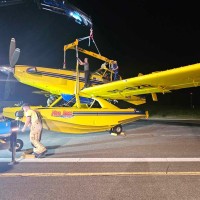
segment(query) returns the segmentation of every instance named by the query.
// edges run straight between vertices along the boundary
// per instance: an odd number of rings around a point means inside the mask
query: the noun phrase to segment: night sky
[[[136,76],[140,73],[146,74],[155,71],[159,71],[187,65],[191,64],[198,63],[200,59],[200,31],[199,12],[197,4],[191,2],[173,1],[146,1],[148,0],[119,1],[75,0],[70,2],[84,12],[91,16],[93,23],[94,39],[101,54],[111,59],[117,60],[120,68],[120,73],[124,79]],[[8,63],[8,56],[10,40],[13,36],[16,40],[17,46],[21,49],[21,53],[18,64],[23,64],[57,68],[62,68],[63,60],[63,45],[72,42],[77,38],[85,37],[89,35],[89,28],[80,25],[76,23],[70,18],[47,11],[38,9],[34,3],[4,7],[0,7],[0,65]],[[172,94],[161,95],[160,99],[163,104],[177,104],[190,105],[190,93],[193,93],[193,100],[195,105],[200,105],[200,88],[192,88],[190,89],[177,91]],[[19,90],[12,99],[17,99],[28,100],[22,91],[28,90],[27,93],[31,92],[32,88],[17,83]],[[1,99],[4,86],[4,81],[0,81]],[[90,49],[95,49],[92,43]],[[1,79],[6,77],[1,75]]]

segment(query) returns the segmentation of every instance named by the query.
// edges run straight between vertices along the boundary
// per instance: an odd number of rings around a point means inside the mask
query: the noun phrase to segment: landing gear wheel
[[[116,133],[118,136],[122,131],[122,126],[120,124],[116,126],[111,129],[111,132]]]
[[[20,151],[23,147],[24,144],[22,140],[21,139],[17,139],[16,144],[16,152]]]

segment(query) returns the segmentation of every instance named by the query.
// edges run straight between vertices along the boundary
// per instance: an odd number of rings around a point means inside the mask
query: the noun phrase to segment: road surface
[[[106,132],[81,135],[73,135],[44,131],[42,141],[47,146],[48,152],[45,158],[40,159],[22,158],[23,151],[16,154],[16,164],[11,164],[11,153],[7,150],[0,151],[0,196],[2,200],[13,199],[27,200],[36,199],[68,199],[72,200],[87,199],[87,200],[94,199],[108,200],[115,199],[171,199],[200,199],[200,125],[199,121],[159,120],[141,120],[124,126],[125,136],[114,136]],[[23,150],[31,148],[28,132],[18,134],[18,138],[22,139],[25,145]]]

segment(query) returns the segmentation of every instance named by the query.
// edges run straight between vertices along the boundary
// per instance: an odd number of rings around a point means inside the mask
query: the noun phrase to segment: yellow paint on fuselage
[[[20,65],[16,65],[15,67],[15,71],[14,75],[16,79],[20,82],[25,84],[57,95],[64,94],[74,94],[75,83],[76,79],[76,72],[71,70],[65,70],[49,68]],[[84,73],[80,71],[80,87],[81,89],[84,85]],[[31,70],[33,71],[31,72],[27,72]]]
[[[106,108],[85,108],[63,107],[51,107],[31,106],[32,109],[37,109],[41,113],[43,120],[43,127],[48,130],[59,132],[75,134],[81,134],[94,132],[105,131],[109,130],[120,123],[122,125],[146,117],[146,115],[138,113],[133,115],[134,108],[124,109],[114,108],[110,109]],[[15,112],[21,109],[20,107],[8,107],[3,109],[3,115],[8,118],[15,119]],[[26,117],[23,117],[20,121],[24,122]]]

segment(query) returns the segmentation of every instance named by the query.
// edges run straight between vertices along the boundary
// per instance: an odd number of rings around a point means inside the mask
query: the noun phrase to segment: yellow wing
[[[200,63],[195,64],[182,67],[167,70],[163,71],[155,72],[145,75],[140,75],[137,77],[130,78],[100,85],[84,89],[80,92],[91,97],[97,96],[104,98],[113,99],[120,100],[118,99],[129,100],[134,99],[134,96],[146,94],[165,93],[175,90],[181,89],[185,88],[196,87],[200,86]]]

